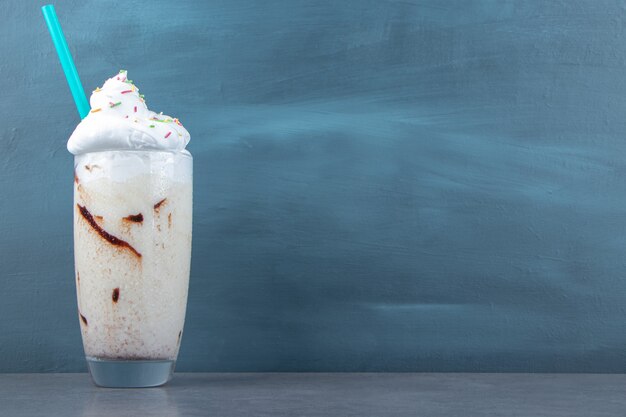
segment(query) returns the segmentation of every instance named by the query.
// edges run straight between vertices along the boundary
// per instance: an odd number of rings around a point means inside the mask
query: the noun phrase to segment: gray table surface
[[[29,416],[169,416],[430,416],[547,416],[590,417],[626,415],[626,375],[570,374],[454,374],[376,373],[266,373],[240,374],[196,373],[178,374],[166,387],[146,389],[104,389],[93,386],[87,374],[0,374],[0,416],[14,417]]]

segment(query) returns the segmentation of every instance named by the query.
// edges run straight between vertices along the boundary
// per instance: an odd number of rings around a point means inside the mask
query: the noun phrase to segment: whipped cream
[[[139,89],[127,77],[127,72],[123,70],[105,82],[103,86],[93,91],[90,99],[91,111],[75,129],[68,141],[67,148],[74,155],[92,152],[111,150],[154,150],[178,152],[184,150],[190,139],[189,133],[176,118],[151,111],[147,108],[143,96],[139,94]]]

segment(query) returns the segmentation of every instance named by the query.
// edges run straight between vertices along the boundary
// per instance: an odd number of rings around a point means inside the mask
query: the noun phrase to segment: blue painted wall
[[[626,371],[626,7],[619,1],[285,1],[166,1],[134,2],[72,0],[55,2],[87,91],[121,68],[127,69],[154,109],[179,116],[193,135],[189,148],[195,156],[195,218],[193,262],[187,324],[178,370],[275,371]],[[0,372],[85,370],[75,307],[71,230],[72,160],[64,145],[78,119],[36,2],[0,1],[0,224]]]

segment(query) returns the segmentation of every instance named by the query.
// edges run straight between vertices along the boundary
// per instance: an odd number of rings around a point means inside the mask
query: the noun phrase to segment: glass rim
[[[163,154],[176,155],[188,158],[193,159],[192,155],[186,148],[180,151],[148,149],[111,149],[109,150],[100,150],[88,152],[84,152],[79,154],[73,154],[73,157],[80,157],[86,155],[96,154],[113,153],[126,153],[147,154],[151,153],[158,154]]]

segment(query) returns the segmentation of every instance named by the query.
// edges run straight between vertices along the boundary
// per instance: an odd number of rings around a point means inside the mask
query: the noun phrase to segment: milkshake
[[[68,150],[75,155],[74,174],[74,246],[78,316],[85,353],[92,378],[97,385],[119,387],[157,386],[167,382],[172,374],[182,338],[188,288],[191,248],[192,216],[192,156],[185,149],[190,137],[178,119],[150,111],[138,89],[127,77],[126,71],[121,71],[91,93],[91,111],[77,127],[68,142]]]

